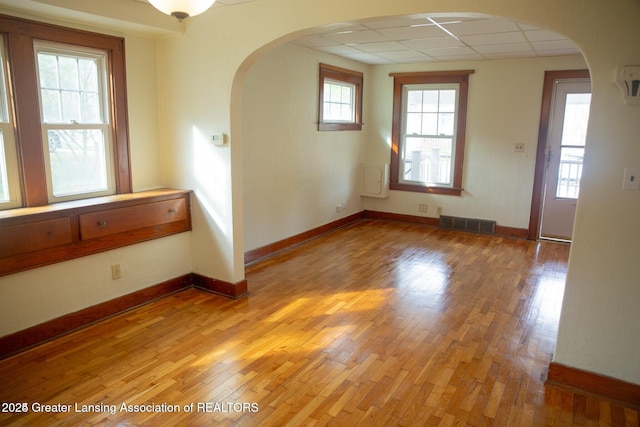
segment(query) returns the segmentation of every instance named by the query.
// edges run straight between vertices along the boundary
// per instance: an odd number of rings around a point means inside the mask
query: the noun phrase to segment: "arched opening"
[[[446,14],[438,13],[376,18],[318,28],[272,42],[245,62],[242,68],[242,83],[235,79],[234,111],[242,129],[245,251],[255,249],[365,210],[398,213],[437,221],[440,214],[496,221],[499,232],[527,237],[532,203],[544,71],[588,68],[576,44],[561,35],[546,29],[504,18],[478,14]],[[472,69],[477,71],[471,76],[462,197],[399,192],[386,199],[360,198],[359,162],[389,163],[392,126],[392,72],[457,70]],[[363,131],[321,132],[317,131],[318,63],[327,63],[364,73],[365,82]]]

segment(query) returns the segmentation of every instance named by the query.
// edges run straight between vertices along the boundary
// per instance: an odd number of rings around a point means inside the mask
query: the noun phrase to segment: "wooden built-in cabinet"
[[[60,203],[40,207],[13,209],[0,212],[0,276],[54,263],[72,259],[186,231],[191,230],[190,199],[190,191],[184,190],[161,189],[157,190],[117,195],[77,201]]]

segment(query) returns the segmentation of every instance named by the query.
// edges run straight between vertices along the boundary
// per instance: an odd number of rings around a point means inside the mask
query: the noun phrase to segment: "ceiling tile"
[[[399,50],[405,49],[407,47],[398,42],[392,41],[386,42],[365,43],[348,45],[354,48],[367,52],[381,52]]]
[[[462,42],[452,37],[440,37],[436,38],[416,39],[403,41],[400,43],[411,48],[418,49],[443,48],[448,48],[452,47],[465,46]]]
[[[293,43],[346,57],[368,64],[471,60],[579,54],[579,49],[570,41],[556,33],[533,26],[500,18],[476,16],[452,17],[445,15],[422,14],[371,20],[365,20],[355,23],[339,23],[319,29],[314,33],[300,38]]]
[[[459,38],[465,43],[472,46],[488,45],[510,43],[526,42],[526,39],[521,32],[508,32],[504,33],[497,33],[463,36]]]
[[[377,30],[379,33],[383,34],[390,39],[397,40],[405,40],[425,38],[431,38],[447,36],[448,35],[435,25],[423,25],[425,26],[405,27],[386,28]]]
[[[518,27],[514,22],[498,18],[491,18],[487,19],[482,19],[465,21],[455,24],[444,25],[445,28],[457,36],[505,32],[519,31]]]
[[[326,38],[340,43],[347,44],[352,44],[374,42],[387,41],[388,39],[379,33],[375,31],[371,30],[367,30],[363,31],[351,31],[328,34],[323,35]]]
[[[489,45],[475,46],[474,48],[478,53],[485,54],[510,53],[520,53],[527,52],[536,53],[533,49],[530,44],[525,42],[526,43],[512,43]]]
[[[531,41],[541,41],[558,40],[565,39],[564,37],[556,33],[552,32],[548,30],[543,30],[537,29],[539,30],[529,30],[524,32],[527,39]]]

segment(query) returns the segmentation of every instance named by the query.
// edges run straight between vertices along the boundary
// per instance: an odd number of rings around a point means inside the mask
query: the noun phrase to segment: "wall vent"
[[[486,234],[494,234],[496,221],[466,218],[446,216],[440,216],[439,227],[442,229],[447,229],[472,232]]]

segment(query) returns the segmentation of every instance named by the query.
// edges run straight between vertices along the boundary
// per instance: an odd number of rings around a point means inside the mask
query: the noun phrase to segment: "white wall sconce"
[[[173,16],[181,22],[186,18],[195,16],[204,12],[212,6],[215,0],[148,0],[151,5],[160,11],[168,15]]]
[[[616,68],[615,81],[622,93],[625,103],[629,105],[640,105],[640,66],[624,66]]]

